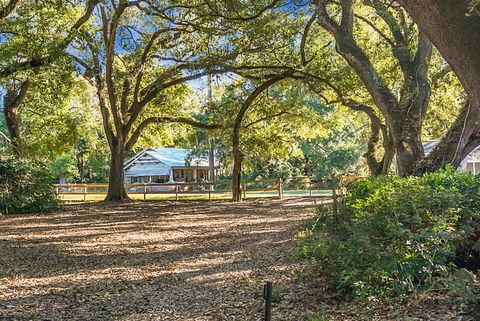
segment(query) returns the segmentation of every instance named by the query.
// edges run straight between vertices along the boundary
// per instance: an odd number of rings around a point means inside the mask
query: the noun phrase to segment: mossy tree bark
[[[18,86],[12,83],[7,86],[7,91],[5,96],[3,109],[6,126],[8,131],[11,144],[13,147],[16,154],[22,156],[24,151],[22,139],[22,124],[20,108],[27,95],[27,92],[30,86],[30,81],[27,79]]]
[[[354,13],[354,0],[341,0],[341,6],[342,14],[339,22],[330,16],[327,6],[330,1],[318,0],[317,4],[318,14],[317,20],[320,25],[335,38],[337,52],[343,57],[360,79],[369,93],[376,107],[383,117],[388,130],[388,135],[383,139],[392,143],[397,162],[397,172],[401,175],[407,175],[413,173],[416,163],[424,157],[421,134],[424,117],[427,110],[430,94],[430,87],[428,77],[428,63],[431,55],[432,45],[423,32],[418,33],[417,46],[413,52],[409,48],[409,44],[405,30],[409,30],[405,22],[397,20],[383,3],[377,0],[371,0],[367,2],[385,23],[393,36],[387,36],[371,24],[379,34],[392,47],[392,54],[398,62],[403,75],[403,87],[398,97],[386,84],[366,53],[358,44],[355,38],[353,30],[355,14]],[[389,150],[385,152],[389,158],[392,152]]]
[[[419,163],[416,168],[417,173],[435,170],[447,164],[458,166],[462,159],[480,144],[480,54],[480,18],[476,9],[468,15],[470,1],[458,0],[399,0],[399,2],[406,10],[419,27],[428,37],[446,60],[458,77],[468,96],[468,101],[463,107],[460,114],[447,134],[441,141],[431,154]]]

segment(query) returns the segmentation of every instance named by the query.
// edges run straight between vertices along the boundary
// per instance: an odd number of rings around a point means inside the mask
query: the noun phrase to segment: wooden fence
[[[215,182],[170,183],[152,183],[130,184],[125,184],[126,194],[133,195],[143,195],[143,199],[146,200],[148,195],[175,196],[175,200],[179,200],[180,196],[208,195],[210,201],[213,195],[218,194],[232,193],[231,182],[227,181],[217,181]],[[57,196],[80,196],[85,202],[88,195],[107,195],[108,184],[57,184],[55,187]],[[278,178],[275,179],[269,179],[242,181],[241,187],[244,200],[247,192],[256,192],[275,191],[279,199],[283,198],[282,179]]]
[[[346,184],[352,181],[365,178],[361,176],[337,176],[333,175],[322,179],[316,179],[309,177],[297,177],[291,178],[283,182],[281,178],[241,181],[241,190],[243,198],[245,199],[248,191],[252,193],[257,192],[255,197],[264,196],[274,196],[279,198],[290,197],[332,198],[334,203],[334,207],[336,207],[337,199],[343,199]],[[231,181],[218,181],[212,182],[172,183],[154,183],[124,184],[128,195],[142,195],[145,201],[149,196],[154,196],[179,200],[180,197],[208,196],[209,201],[215,195],[223,194],[223,196],[231,195]],[[88,196],[101,196],[107,194],[108,184],[61,184],[55,185],[58,196],[65,199],[69,196],[74,196],[76,200],[80,199],[87,200]]]

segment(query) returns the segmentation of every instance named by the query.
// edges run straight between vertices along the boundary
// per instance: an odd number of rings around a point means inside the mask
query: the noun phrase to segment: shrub
[[[402,178],[394,176],[379,177],[352,182],[348,187],[345,199],[340,206],[338,217],[333,217],[326,207],[317,209],[318,218],[310,238],[311,242],[305,249],[306,254],[314,259],[339,293],[360,297],[400,295],[412,295],[436,285],[456,267],[464,267],[476,271],[480,266],[479,254],[480,246],[479,238],[480,226],[480,178],[457,172],[451,167],[438,172],[426,174],[422,177],[412,177]]]
[[[58,201],[54,191],[52,175],[46,167],[31,160],[20,159],[12,156],[2,156],[0,159],[0,213],[21,213],[48,212],[59,208],[60,203]]]

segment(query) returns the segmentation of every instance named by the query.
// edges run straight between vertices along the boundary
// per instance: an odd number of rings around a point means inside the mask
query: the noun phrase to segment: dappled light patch
[[[46,216],[36,215],[3,217],[0,224],[0,318],[73,320],[107,318],[118,320],[245,320],[252,315],[260,319],[261,291],[265,279],[271,279],[279,284],[288,283],[297,264],[294,238],[304,220],[313,215],[313,202],[301,199],[278,201],[250,201],[239,204],[224,202],[195,202],[191,203],[157,202],[117,204],[92,203],[68,206],[64,211]],[[292,298],[275,307],[277,315],[299,315],[306,312],[301,303]]]

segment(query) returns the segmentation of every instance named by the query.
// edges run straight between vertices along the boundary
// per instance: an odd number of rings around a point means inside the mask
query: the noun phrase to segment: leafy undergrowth
[[[333,213],[331,207],[317,207],[317,217],[300,236],[304,241],[304,256],[309,260],[314,276],[322,280],[325,292],[336,298],[335,311],[347,301],[356,310],[360,309],[360,314],[352,318],[362,320],[362,314],[378,320],[460,320],[479,320],[480,285],[475,274],[480,266],[480,178],[458,173],[451,168],[419,177],[402,178],[391,176],[374,178],[355,182],[347,188],[345,200],[340,205],[338,213]],[[317,320],[329,320],[329,313],[317,315]],[[408,316],[409,307],[421,314]],[[432,307],[438,311],[429,316]],[[370,309],[374,311],[372,315],[366,312]],[[394,311],[392,316],[389,309]]]
[[[54,181],[51,172],[42,164],[34,160],[29,160],[7,155],[5,155],[5,151],[0,149],[0,214],[13,214],[37,212],[51,212],[60,209],[60,203],[57,199],[53,186]]]

